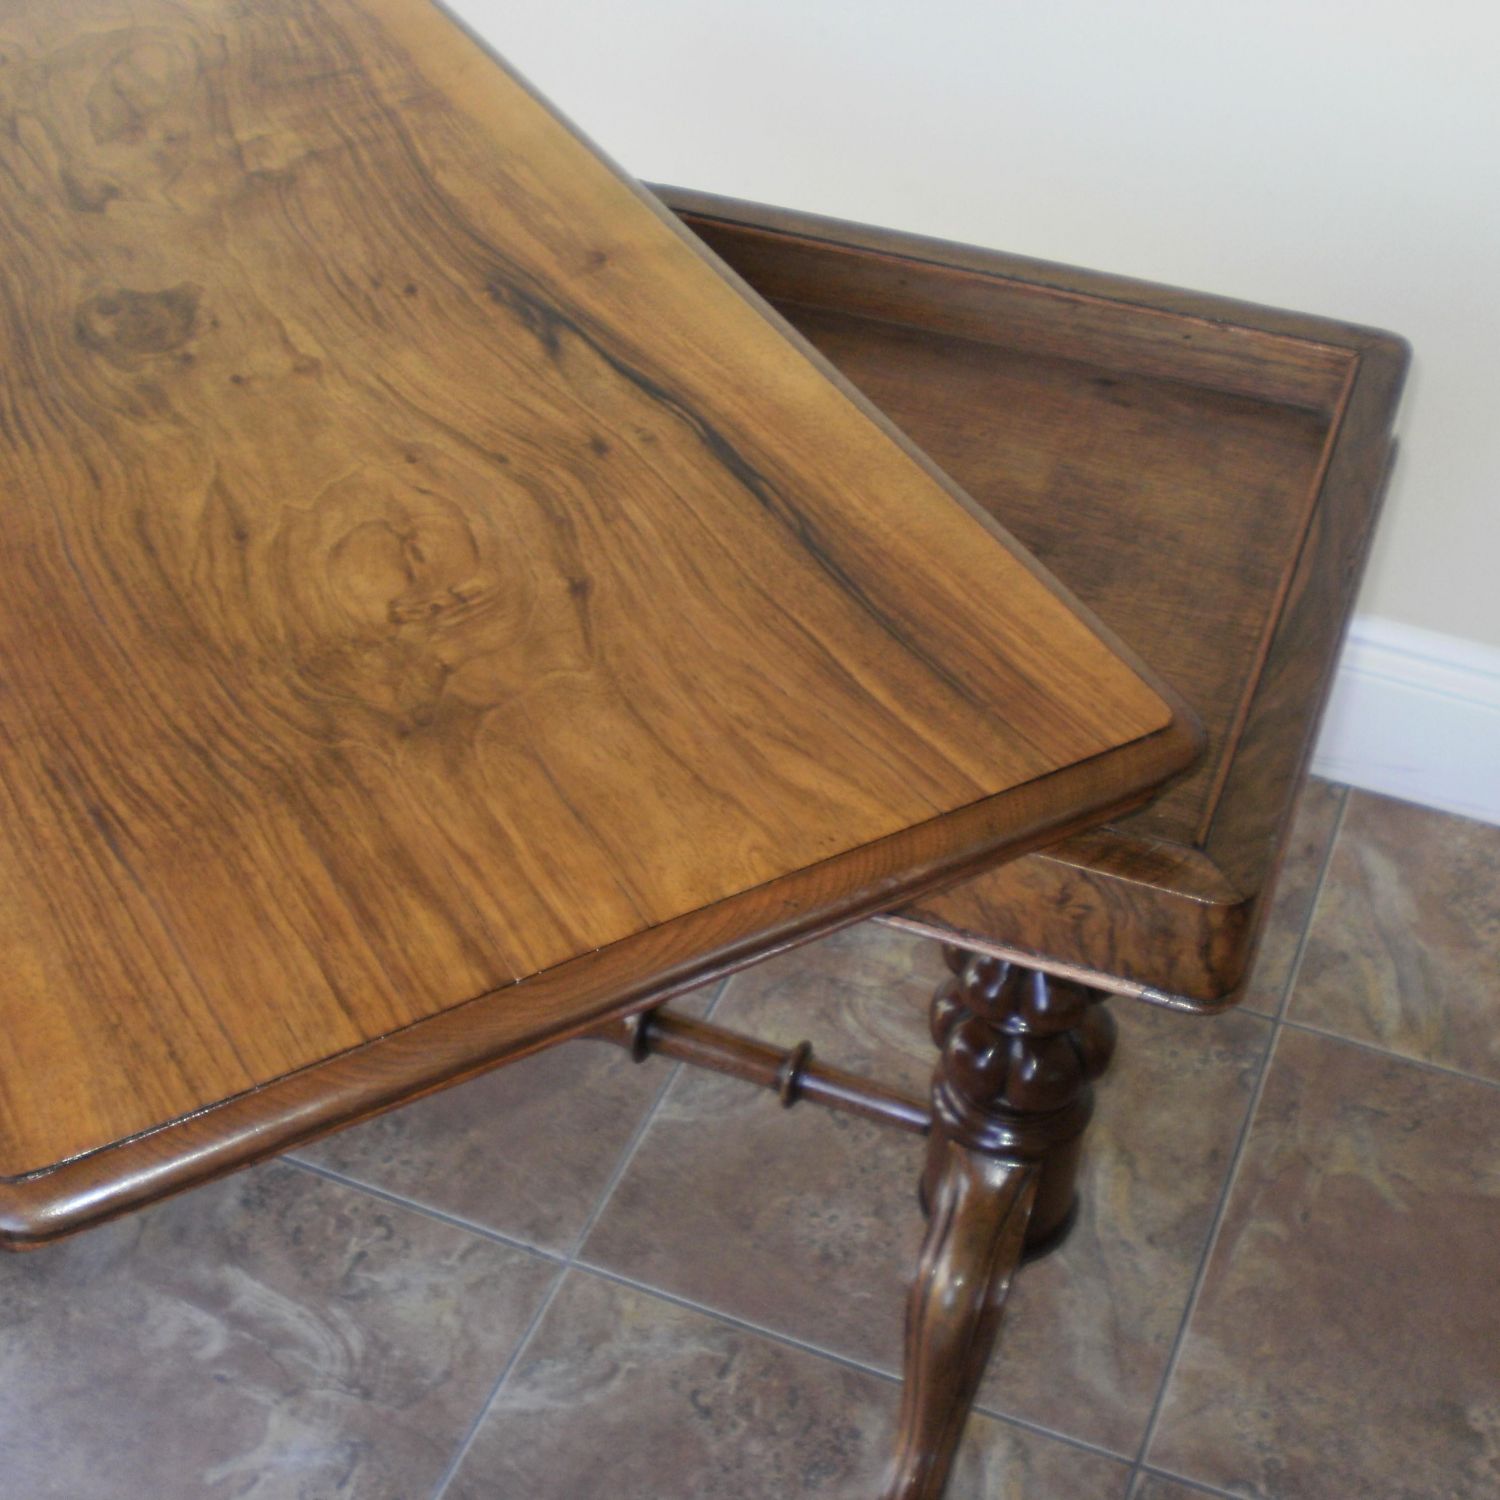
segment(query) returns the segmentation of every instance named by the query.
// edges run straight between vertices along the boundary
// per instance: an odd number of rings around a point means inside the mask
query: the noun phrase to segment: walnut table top
[[[0,17],[0,1238],[41,1240],[289,1145],[1138,802],[1194,753],[1185,718],[1005,536],[664,212],[427,0],[12,0]]]

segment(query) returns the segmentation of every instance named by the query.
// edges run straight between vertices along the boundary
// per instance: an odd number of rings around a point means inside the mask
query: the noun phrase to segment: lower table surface
[[[1196,768],[1146,808],[921,899],[894,916],[904,927],[1181,1008],[1215,1009],[1230,1001],[1246,969],[1351,607],[1392,452],[1391,429],[1410,352],[1402,339],[1379,330],[680,189],[661,188],[663,199],[997,520],[1039,558],[1180,693],[1202,722],[1209,747]]]
[[[140,1],[127,26],[109,0],[23,0],[0,16],[0,162],[14,188],[0,201],[0,747],[0,1240],[40,1241],[278,1150],[1137,804],[1196,753],[1190,719],[989,518],[674,222],[438,9],[406,0]]]

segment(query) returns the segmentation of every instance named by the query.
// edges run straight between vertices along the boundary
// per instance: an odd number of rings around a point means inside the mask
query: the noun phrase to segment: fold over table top
[[[1190,757],[1193,739],[1170,704],[961,496],[642,194],[427,0],[19,0],[0,14],[0,1178],[0,1236],[42,1238],[388,1103],[1135,800]]]

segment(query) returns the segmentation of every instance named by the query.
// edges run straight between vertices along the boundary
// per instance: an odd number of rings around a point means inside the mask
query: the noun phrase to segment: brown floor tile
[[[824,1500],[871,1500],[886,1464],[899,1396],[894,1384],[575,1270],[571,1272],[486,1418],[443,1500],[579,1500],[608,1493],[610,1500],[659,1500],[663,1497],[764,1500],[816,1495]],[[1129,1471],[1126,1465],[984,1417],[971,1422],[947,1500],[1121,1500]]]
[[[1269,1022],[1246,1013],[1193,1018],[1119,1000],[1120,1046],[1116,1061],[1097,1094],[1098,1112],[1090,1127],[1078,1224],[1060,1252],[1023,1270],[1014,1285],[1002,1347],[979,1393],[980,1404],[1133,1455],[1139,1445],[1184,1313],[1269,1034]]]
[[[1422,1059],[1500,1080],[1500,828],[1357,791],[1352,793],[1318,906],[1288,1014],[1293,1019]]]
[[[1203,1500],[1204,1496],[1213,1497],[1215,1493],[1159,1474],[1145,1473],[1130,1500]]]
[[[620,1156],[652,1104],[672,1064],[658,1058],[636,1065],[619,1049],[599,1042],[572,1042],[522,1060],[315,1143],[296,1155],[345,1176],[549,1251],[570,1253],[616,1168]],[[673,1003],[673,1008],[696,1014],[706,1011],[712,990],[699,990]]]
[[[33,1254],[0,1259],[0,1491],[23,1500],[319,1500],[336,1495],[383,1500],[430,1493],[556,1274],[551,1264],[284,1165],[263,1167]]]
[[[1318,890],[1319,882],[1347,792],[1345,787],[1313,777],[1304,788],[1288,838],[1288,843],[1259,945],[1258,952],[1240,1002],[1242,1007],[1263,1014],[1279,1014],[1295,960]]]
[[[686,1069],[669,1090],[631,1165],[583,1250],[584,1259],[740,1317],[893,1369],[898,1361],[905,1280],[922,1238],[915,1189],[925,1148],[920,1138],[806,1105],[784,1111],[772,1096],[730,1079]],[[808,1036],[826,1059],[925,1091],[933,1054],[924,1023],[928,996],[944,970],[937,946],[867,923],[747,970],[730,982],[715,1019],[769,1040],[791,1043]]]
[[[923,1229],[913,1194],[924,1151],[921,1140],[807,1106],[783,1112],[770,1097],[709,1074],[685,1073],[677,1079],[583,1251],[585,1260],[729,1314],[886,1370],[899,1369],[903,1301]],[[1198,1020],[1119,1001],[1122,1043],[1115,1069],[1100,1093],[1079,1227],[1065,1250],[1021,1273],[999,1359],[980,1398],[992,1408],[1126,1454],[1139,1442],[1187,1297],[1269,1024],[1243,1013]],[[787,1042],[808,1034],[830,1061],[922,1086],[934,1060],[924,1021],[928,997],[943,968],[936,946],[869,923],[748,971],[732,982],[716,1015],[727,1024]]]
[[[1484,1500],[1500,1490],[1500,1091],[1304,1032],[1281,1034],[1264,1094],[1150,1456],[1163,1467],[1246,1495],[1292,1500],[1378,1495],[1383,1500]]]

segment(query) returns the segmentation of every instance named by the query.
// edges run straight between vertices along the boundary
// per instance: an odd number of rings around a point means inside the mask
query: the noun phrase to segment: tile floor
[[[42,1252],[0,1259],[0,1492],[10,1500],[437,1500],[655,1500],[873,1496],[896,1410],[902,1287],[921,1235],[912,1195],[921,1142],[774,1100],[732,1082],[581,1042],[445,1093],[298,1154]],[[1100,1093],[1079,1227],[1062,1252],[1022,1273],[952,1488],[952,1500],[1184,1500],[1204,1494],[1327,1500],[1489,1500],[1500,1481],[1500,830],[1314,783],[1245,1008],[1200,1021],[1119,1001],[1120,1058]],[[930,1063],[923,1011],[941,964],[934,948],[869,924],[752,969],[690,1003],[785,1042],[810,1036],[824,1058],[922,1085]]]

